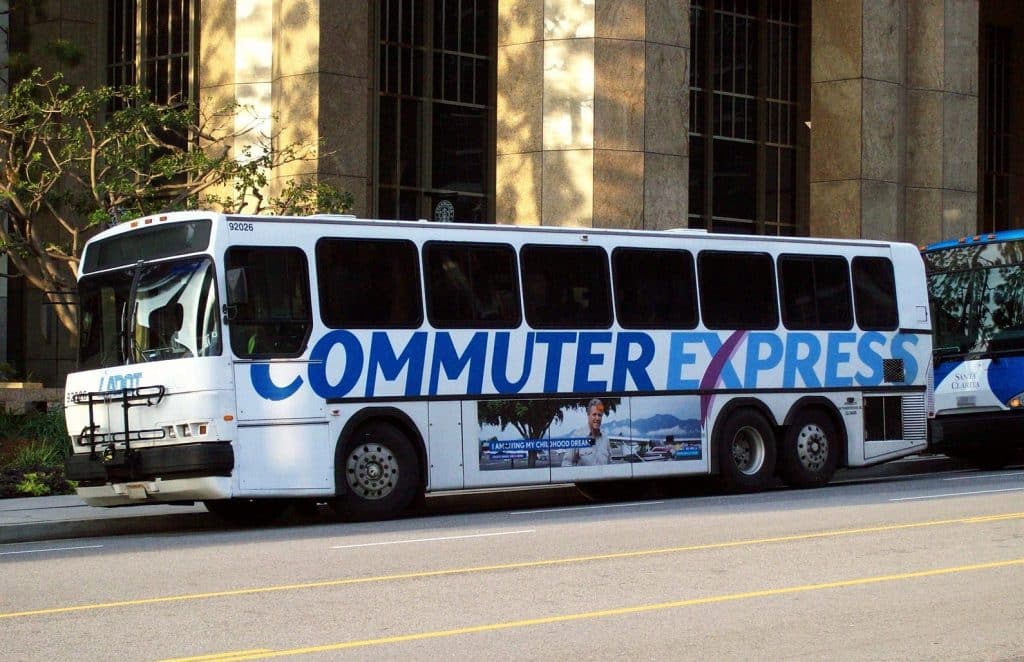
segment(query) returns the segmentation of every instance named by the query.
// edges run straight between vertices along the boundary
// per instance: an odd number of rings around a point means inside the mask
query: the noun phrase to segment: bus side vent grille
[[[883,373],[885,382],[894,383],[901,383],[905,382],[904,362],[903,359],[883,359]]]
[[[903,428],[903,440],[922,442],[927,439],[927,423],[925,415],[925,398],[923,394],[903,395],[902,402]]]

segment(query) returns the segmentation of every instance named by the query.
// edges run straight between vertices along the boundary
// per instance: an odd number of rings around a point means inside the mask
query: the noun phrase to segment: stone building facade
[[[324,146],[320,158],[273,174],[276,187],[298,174],[322,178],[354,193],[357,215],[539,225],[646,228],[703,227],[711,231],[895,239],[918,243],[1024,225],[1024,187],[1018,186],[1024,149],[1017,99],[1024,87],[1014,38],[1024,33],[1024,14],[1015,0],[343,0],[109,0],[99,3],[47,0],[45,15],[25,19],[35,45],[53,36],[72,37],[87,46],[83,63],[67,74],[86,85],[109,83],[116,72],[132,72],[141,84],[173,65],[186,92],[205,104],[235,100],[250,106],[264,129],[286,140],[314,140]],[[52,345],[39,342],[41,295],[11,287],[7,355],[46,383],[57,383],[73,363],[74,349],[56,328]]]

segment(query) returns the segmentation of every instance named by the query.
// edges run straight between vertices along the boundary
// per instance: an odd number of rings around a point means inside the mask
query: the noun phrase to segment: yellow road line
[[[213,654],[191,657],[166,660],[163,662],[225,662],[237,659],[253,659],[263,655],[276,652],[271,649],[247,649],[247,650]]]
[[[693,545],[580,556],[489,565],[341,579],[168,596],[0,613],[0,620],[24,617],[137,606],[298,590],[470,574],[477,573],[575,564],[587,562],[633,558],[759,545],[772,544],[923,528],[957,524],[975,524],[1006,520],[1024,519],[1024,512],[1012,513],[836,530]]]
[[[837,581],[696,598],[691,599],[586,612],[486,624],[453,629],[432,631],[274,651],[262,650],[251,655],[244,653],[224,653],[224,657],[206,656],[191,658],[178,658],[173,662],[188,662],[206,660],[250,660],[328,652],[355,648],[458,636],[469,634],[642,613],[806,592],[883,583],[1024,565],[1024,558],[1009,560]]]

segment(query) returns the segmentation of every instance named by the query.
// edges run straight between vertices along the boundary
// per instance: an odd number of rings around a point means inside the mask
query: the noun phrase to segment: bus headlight
[[[1024,405],[1024,393],[1020,393],[1010,398],[1007,402],[1007,406],[1011,409],[1021,409]]]

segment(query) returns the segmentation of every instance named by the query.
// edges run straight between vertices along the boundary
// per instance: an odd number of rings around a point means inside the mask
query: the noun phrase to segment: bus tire
[[[232,498],[226,499],[207,500],[203,502],[208,511],[228,524],[239,526],[260,526],[272,524],[282,516],[288,506],[287,501],[276,499],[262,499]]]
[[[740,409],[730,414],[717,434],[716,443],[720,482],[726,490],[734,492],[753,492],[769,487],[774,477],[776,465],[776,442],[773,428],[762,414],[752,409]]]
[[[344,445],[340,446],[335,465],[337,493],[334,506],[339,516],[348,521],[379,520],[393,518],[403,513],[415,500],[420,485],[417,456],[413,445],[399,429],[387,422],[377,421],[361,426]]]
[[[838,432],[827,413],[818,407],[800,411],[787,428],[778,453],[778,466],[780,478],[791,488],[806,488],[819,487],[828,483],[837,468],[842,445]]]

